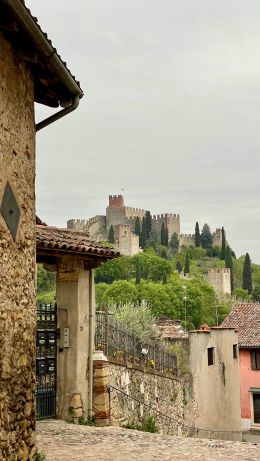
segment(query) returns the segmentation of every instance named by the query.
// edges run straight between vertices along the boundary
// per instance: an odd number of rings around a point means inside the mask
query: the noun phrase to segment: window
[[[251,368],[254,370],[260,370],[260,349],[258,350],[251,350]]]
[[[233,347],[233,357],[235,360],[238,356],[238,353],[237,344],[234,344]]]
[[[211,347],[209,348],[208,349],[208,366],[209,366],[214,364],[214,349],[215,348]]]

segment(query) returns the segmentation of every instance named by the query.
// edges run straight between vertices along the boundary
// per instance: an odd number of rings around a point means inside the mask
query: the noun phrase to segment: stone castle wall
[[[207,277],[208,281],[214,288],[219,294],[231,294],[231,278],[230,269],[228,268],[213,268],[209,269]]]
[[[18,58],[13,47],[0,32],[0,67],[1,117],[0,140],[0,205],[8,181],[21,213],[16,236],[13,238],[1,212],[0,216],[0,364],[0,411],[1,417],[0,440],[0,459],[13,461],[34,459],[35,417],[34,395],[35,391],[35,329],[36,325],[35,286],[35,134],[34,107],[34,91],[33,80],[27,65]]]
[[[132,256],[138,253],[139,253],[139,237],[133,233],[130,226],[128,225],[122,225],[120,224],[115,226],[115,241],[121,254],[125,255]]]

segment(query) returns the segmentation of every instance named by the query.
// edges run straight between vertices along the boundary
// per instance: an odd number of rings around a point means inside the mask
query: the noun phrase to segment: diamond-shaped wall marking
[[[10,186],[9,182],[7,182],[4,193],[1,205],[0,211],[6,223],[6,224],[10,231],[14,240],[15,240],[20,217],[20,209],[12,190],[11,186]]]

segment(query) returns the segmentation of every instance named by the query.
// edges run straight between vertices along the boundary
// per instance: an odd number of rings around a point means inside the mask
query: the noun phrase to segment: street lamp
[[[186,292],[187,288],[184,284],[183,288],[184,292],[183,300],[184,302],[184,310],[185,322],[184,320],[185,326],[185,332],[187,329],[187,296]]]

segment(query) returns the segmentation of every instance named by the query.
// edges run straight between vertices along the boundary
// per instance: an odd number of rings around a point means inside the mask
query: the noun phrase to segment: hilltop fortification
[[[120,225],[128,225],[131,231],[134,231],[135,223],[137,217],[141,219],[144,217],[147,210],[138,208],[125,206],[123,195],[109,195],[109,203],[106,209],[106,215],[99,215],[86,220],[78,219],[71,219],[67,221],[67,227],[71,229],[87,231],[91,237],[98,238],[107,238],[108,232],[111,225],[114,227]],[[180,236],[180,217],[178,214],[166,213],[167,214],[152,215],[152,228],[158,232],[160,232],[162,223],[168,228],[169,238],[175,232]]]

